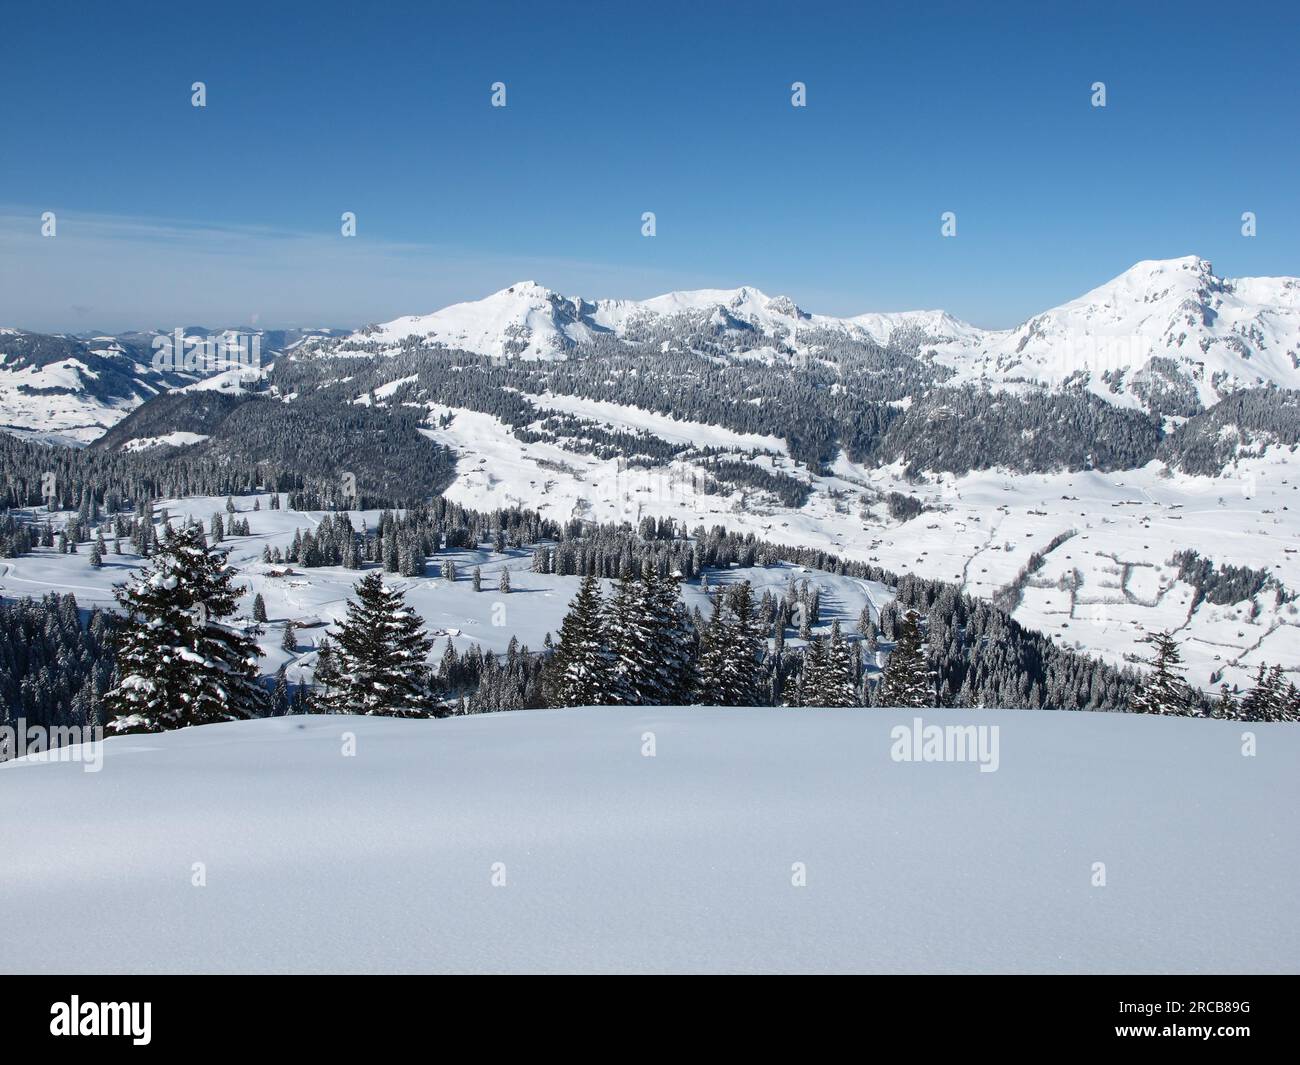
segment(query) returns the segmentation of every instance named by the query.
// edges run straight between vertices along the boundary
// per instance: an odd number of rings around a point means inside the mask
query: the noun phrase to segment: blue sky
[[[754,285],[826,314],[939,306],[983,326],[1006,326],[1095,286],[1140,259],[1202,254],[1224,275],[1300,274],[1300,153],[1293,53],[1300,25],[1295,5],[1126,4],[1026,5],[711,3],[600,4],[322,3],[8,6],[0,88],[0,324],[67,330],[199,324],[362,324],[480,296],[526,277],[574,295],[644,297],[674,288]],[[358,236],[339,236],[341,212],[356,212]],[[57,237],[40,237],[41,212],[57,213]],[[957,237],[940,237],[941,212],[957,213]],[[792,81],[807,83],[807,108],[790,106]],[[207,83],[208,107],[191,107],[190,84]],[[1242,211],[1257,213],[1258,236],[1240,236]],[[507,84],[507,107],[490,107],[490,85]],[[1092,82],[1106,82],[1107,107],[1090,106]],[[657,236],[641,237],[642,212],[656,212]]]

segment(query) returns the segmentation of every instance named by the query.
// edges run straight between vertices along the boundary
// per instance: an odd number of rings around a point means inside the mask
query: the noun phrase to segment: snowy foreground
[[[916,711],[625,708],[519,712],[434,721],[310,717],[266,720],[107,740],[99,773],[75,763],[10,762],[0,768],[0,909],[14,916],[0,940],[0,970],[8,972],[612,971],[1300,972],[1300,929],[1292,909],[1299,877],[1300,730],[1292,726],[1057,712],[921,711],[925,724],[997,726],[997,764],[895,762],[891,730],[915,719]],[[1256,734],[1257,755],[1242,756],[1244,730]],[[1093,886],[1095,862],[1105,862],[1106,887]]]

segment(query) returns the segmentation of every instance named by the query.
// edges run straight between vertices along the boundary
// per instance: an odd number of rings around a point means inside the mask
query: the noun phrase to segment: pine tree
[[[289,699],[286,667],[282,663],[277,672],[272,698],[273,712],[277,717],[287,714],[289,710]]]
[[[1211,716],[1220,719],[1235,719],[1238,715],[1238,708],[1228,684],[1224,683],[1220,687],[1218,699],[1214,703]]]
[[[856,683],[853,668],[854,649],[843,637],[837,620],[832,626],[831,636],[827,645],[818,705],[828,707],[849,707],[857,704]]]
[[[507,568],[503,568],[499,580],[499,592],[503,594],[507,594],[511,591],[510,572]]]
[[[875,630],[875,626],[872,619],[870,603],[864,603],[857,622],[857,627],[858,631],[864,640],[869,639],[874,635]]]
[[[875,705],[882,707],[922,708],[932,706],[934,702],[931,673],[924,653],[919,618],[915,610],[909,610],[895,625],[895,643],[886,661]]]
[[[311,701],[313,711],[320,713],[330,713],[341,712],[338,691],[341,674],[337,663],[334,649],[327,638],[323,638],[319,646],[313,675],[314,683]]]
[[[593,574],[585,578],[562,623],[558,643],[546,667],[546,699],[549,706],[609,705],[617,696],[615,670],[612,656],[604,642],[604,606],[597,577]]]
[[[707,705],[732,706],[758,706],[766,693],[761,652],[764,641],[760,624],[755,614],[753,594],[749,582],[745,581],[718,592],[712,617],[702,636],[695,690],[696,702]]]
[[[254,598],[252,606],[252,617],[255,622],[264,623],[268,621],[264,600],[261,593],[257,593]]]
[[[678,602],[676,581],[671,578],[660,579],[652,567],[646,566],[640,579],[622,578],[608,612],[607,632],[617,680],[617,695],[620,702],[632,705],[660,705],[680,702],[688,696],[690,659],[686,624]]]
[[[285,621],[282,642],[282,649],[292,654],[296,652],[297,648],[295,627],[293,621]]]
[[[654,682],[646,652],[649,638],[638,592],[630,577],[625,574],[620,580],[606,609],[606,622],[604,628],[614,676],[614,692],[610,701],[618,704],[641,705],[654,699],[647,699],[648,690]]]
[[[231,584],[235,571],[226,565],[226,554],[207,547],[200,529],[192,526],[166,536],[146,567],[115,592],[125,614],[117,636],[118,685],[104,696],[103,705],[110,732],[154,731],[263,715],[269,707],[267,693],[258,683],[258,645],[242,632],[221,622],[235,613],[238,592]]]
[[[651,650],[658,679],[658,700],[669,705],[684,703],[689,699],[693,667],[694,632],[680,600],[680,578],[676,573],[662,578],[651,566],[646,565],[643,577],[647,611],[651,619]]]
[[[808,642],[804,648],[798,690],[798,702],[800,706],[811,707],[822,705],[821,701],[824,682],[824,674],[826,666],[826,645],[823,637],[817,636]]]
[[[1294,700],[1294,686],[1287,683],[1284,672],[1278,664],[1269,668],[1261,663],[1251,689],[1241,703],[1241,715],[1242,720],[1262,722],[1293,721],[1300,719],[1300,708]]]
[[[1187,716],[1197,714],[1196,699],[1182,675],[1181,652],[1171,632],[1156,632],[1148,635],[1144,641],[1153,647],[1153,656],[1149,662],[1152,669],[1129,702],[1129,712],[1138,713]]]
[[[306,685],[300,669],[299,682],[294,688],[290,704],[289,713],[297,715],[309,714],[311,708]]]
[[[476,565],[472,572],[472,587],[474,592],[477,593],[481,591],[482,583],[482,576],[481,567]]]
[[[339,674],[337,705],[343,712],[368,715],[427,716],[432,708],[429,672],[425,660],[432,646],[418,614],[406,605],[403,593],[386,585],[380,572],[371,572],[355,585],[356,598],[347,603],[347,616],[336,637]]]

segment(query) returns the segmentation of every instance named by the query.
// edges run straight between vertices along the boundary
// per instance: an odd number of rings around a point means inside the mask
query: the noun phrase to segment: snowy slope
[[[1268,384],[1294,388],[1300,381],[1300,278],[1219,279],[1208,261],[1190,255],[1179,259],[1144,261],[1079,298],[1046,311],[1009,330],[983,330],[941,311],[871,313],[845,318],[806,313],[787,297],[770,297],[752,287],[674,292],[647,300],[591,300],[557,293],[528,280],[481,299],[367,328],[358,338],[394,346],[406,337],[495,357],[557,358],[602,336],[688,346],[692,336],[725,336],[736,353],[813,354],[830,334],[865,341],[915,345],[955,371],[955,380],[1003,386],[1028,382],[1052,389],[1079,385],[1114,403],[1138,408],[1151,390],[1185,392],[1207,406],[1232,390]]]
[[[125,442],[122,446],[122,450],[127,452],[142,451],[162,446],[179,447],[189,446],[209,439],[205,435],[191,432],[175,431],[161,436],[134,438]]]
[[[1298,972],[1300,929],[1285,905],[1300,874],[1300,843],[1291,820],[1300,795],[1300,731],[1285,725],[1253,725],[1259,754],[1243,758],[1240,723],[1053,712],[925,711],[925,724],[997,726],[998,771],[983,773],[972,762],[912,763],[891,760],[891,728],[912,725],[914,712],[626,708],[532,711],[418,722],[349,718],[284,718],[106,740],[101,771],[88,774],[78,762],[0,765],[0,804],[24,814],[0,820],[0,907],[40,918],[9,922],[0,950],[4,972],[695,972]],[[1105,863],[1106,887],[1093,887],[1095,862]],[[804,864],[806,887],[793,886],[795,862]],[[656,756],[641,754],[651,732]],[[192,886],[200,862],[206,886]]]

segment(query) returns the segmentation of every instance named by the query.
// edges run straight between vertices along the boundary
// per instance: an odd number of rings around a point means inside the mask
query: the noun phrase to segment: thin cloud
[[[664,271],[556,258],[534,258],[469,251],[456,247],[367,238],[362,218],[355,238],[334,232],[303,233],[256,226],[221,226],[174,220],[57,211],[57,236],[41,236],[41,209],[7,207],[0,210],[0,324],[50,331],[92,328],[111,330],[191,324],[232,325],[258,321],[265,326],[310,325],[354,326],[434,309],[459,300],[475,299],[527,277],[573,295],[604,296],[617,292],[641,298],[674,288],[708,286],[709,280]]]

